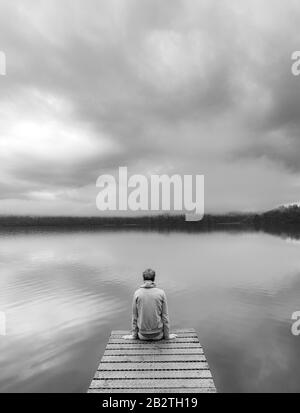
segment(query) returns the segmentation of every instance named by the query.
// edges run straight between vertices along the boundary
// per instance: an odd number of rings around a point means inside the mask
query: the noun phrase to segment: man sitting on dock
[[[155,341],[164,339],[168,340],[176,338],[176,334],[169,334],[169,320],[166,296],[164,291],[156,287],[155,280],[155,272],[151,269],[146,269],[143,274],[144,284],[135,292],[133,301],[132,316],[132,334],[122,337],[125,339],[135,339]]]

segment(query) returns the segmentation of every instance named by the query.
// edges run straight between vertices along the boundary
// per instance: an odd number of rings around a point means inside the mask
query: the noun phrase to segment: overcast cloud
[[[0,0],[0,49],[6,53],[7,75],[0,78],[0,213],[75,214],[97,215],[95,200],[97,192],[95,184],[99,174],[115,172],[119,166],[128,166],[131,173],[184,173],[205,174],[206,212],[264,210],[281,204],[300,200],[300,78],[291,74],[291,53],[300,49],[300,0],[84,0]]]

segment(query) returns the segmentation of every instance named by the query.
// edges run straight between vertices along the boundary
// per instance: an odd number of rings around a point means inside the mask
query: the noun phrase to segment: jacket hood
[[[140,286],[140,288],[155,288],[156,286],[155,282],[151,281],[146,281],[145,283]]]

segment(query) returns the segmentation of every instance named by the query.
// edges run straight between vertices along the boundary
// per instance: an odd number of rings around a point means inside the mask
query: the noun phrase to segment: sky
[[[300,200],[300,77],[291,75],[292,53],[300,49],[300,4],[297,0],[96,0],[0,0],[0,50],[6,55],[6,76],[0,76],[0,214],[100,215],[96,207],[97,179],[101,174],[115,174],[119,167],[127,166],[130,174],[200,174],[205,176],[205,211],[210,213],[236,211],[261,211]]]

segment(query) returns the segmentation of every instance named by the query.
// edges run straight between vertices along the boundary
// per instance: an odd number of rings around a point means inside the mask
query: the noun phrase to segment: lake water
[[[153,267],[157,273],[157,282],[167,293],[172,328],[192,327],[196,329],[210,365],[218,390],[224,392],[300,392],[300,338],[291,334],[291,314],[300,309],[300,244],[295,241],[261,233],[213,233],[205,234],[130,232],[123,232],[0,234],[0,310],[6,313],[6,336],[0,336],[0,392],[85,392],[106,345],[111,329],[130,329],[132,293],[141,283],[141,275],[144,268]]]

